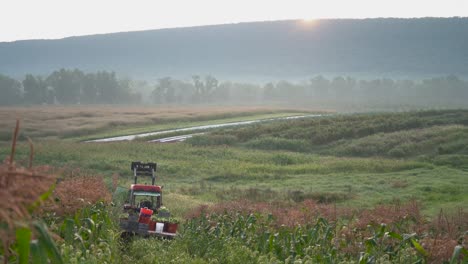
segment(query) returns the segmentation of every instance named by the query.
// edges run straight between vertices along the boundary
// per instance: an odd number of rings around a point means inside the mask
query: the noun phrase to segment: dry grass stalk
[[[54,201],[50,201],[44,206],[44,210],[54,212],[60,216],[71,215],[80,209],[91,204],[94,204],[100,201],[111,202],[112,196],[102,177],[86,175],[75,175],[75,176],[67,178],[59,182],[56,187],[53,194]]]
[[[118,186],[119,179],[119,175],[117,174],[113,174],[112,177],[112,192],[115,192]]]
[[[201,213],[214,213],[218,214],[227,213],[240,213],[247,214],[254,213],[271,214],[275,219],[274,224],[281,227],[282,225],[292,227],[299,225],[306,225],[313,222],[318,217],[323,217],[334,222],[339,217],[350,217],[352,214],[351,210],[336,207],[335,205],[318,203],[317,201],[311,200],[306,200],[300,203],[279,202],[273,203],[260,202],[254,203],[247,200],[238,200],[215,204],[209,207],[203,206],[190,211],[186,216],[186,218],[190,218],[199,217]]]
[[[34,203],[39,202],[39,197],[50,189],[55,181],[55,176],[48,174],[48,167],[23,168],[15,166],[14,157],[16,149],[16,145],[19,129],[19,121],[17,121],[15,131],[13,135],[12,148],[10,157],[0,164],[0,223],[6,224],[7,228],[0,228],[0,239],[3,245],[5,254],[8,254],[8,248],[15,235],[15,231],[18,226],[27,224],[30,217],[30,212]],[[9,258],[4,255],[5,260]],[[31,160],[28,164],[32,164]]]

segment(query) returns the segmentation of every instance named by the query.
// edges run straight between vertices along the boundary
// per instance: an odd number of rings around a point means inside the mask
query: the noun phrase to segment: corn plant
[[[383,224],[370,224],[364,229],[353,228],[354,236],[350,239],[342,238],[340,230],[348,228],[345,221],[330,222],[324,218],[318,217],[313,221],[304,225],[290,227],[282,225],[276,226],[274,218],[270,215],[261,214],[223,213],[204,215],[187,221],[179,239],[185,242],[185,247],[190,255],[207,259],[213,256],[214,252],[221,252],[224,244],[229,243],[234,240],[242,243],[262,256],[266,257],[266,262],[275,259],[287,263],[291,263],[297,261],[315,263],[335,263],[339,260],[354,263],[430,263],[429,254],[420,243],[421,236],[415,233],[396,232],[394,227]],[[468,255],[462,246],[457,246],[454,250],[453,257],[446,263],[467,263]]]
[[[118,237],[120,234],[117,229],[109,209],[102,201],[98,203],[81,209],[71,218],[65,218],[58,231],[64,239],[64,243],[61,246],[61,253],[68,262],[81,262],[85,261],[91,263],[111,263],[116,261],[118,257]]]

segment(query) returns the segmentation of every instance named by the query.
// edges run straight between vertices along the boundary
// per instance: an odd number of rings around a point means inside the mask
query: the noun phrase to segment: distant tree
[[[98,99],[97,97],[98,93],[97,81],[96,80],[96,75],[92,73],[89,73],[83,76],[83,85],[82,87],[80,101],[83,103],[88,104],[92,104],[97,103]]]
[[[115,73],[116,72],[98,71],[95,76],[96,80],[97,94],[98,101],[101,103],[109,103],[111,104],[120,102],[123,96],[126,92],[124,87],[120,86]]]
[[[229,101],[231,98],[231,92],[232,84],[229,82],[223,82],[218,85],[212,93],[212,99],[215,101]]]
[[[446,76],[444,82],[446,83],[444,86],[446,91],[444,97],[449,100],[452,100],[446,97],[451,97],[452,99],[457,101],[460,100],[466,101],[466,99],[468,96],[468,89],[467,82],[461,81],[458,77],[453,75]]]
[[[286,100],[290,101],[297,98],[297,92],[295,85],[292,83],[284,80],[280,80],[276,85],[276,88],[278,92],[278,96],[284,100]]]
[[[407,104],[412,101],[418,96],[419,92],[416,83],[412,80],[397,80],[394,87],[395,98],[396,96],[395,101],[399,101],[398,102],[403,104]]]
[[[212,100],[212,95],[217,88],[219,83],[217,79],[214,77],[210,75],[205,76],[204,81],[203,80],[202,81],[200,76],[196,75],[192,76],[192,77],[194,89],[194,93],[192,97],[193,102],[197,103],[202,102],[208,102]]]
[[[332,95],[335,100],[337,100],[341,101],[343,98],[347,93],[347,83],[345,79],[341,76],[337,76],[331,81],[329,91]]]
[[[45,81],[40,77],[35,77],[31,74],[27,74],[22,82],[24,91],[24,100],[26,103],[35,104],[40,104],[47,103],[47,85]]]
[[[133,89],[134,82],[131,79],[127,78],[123,78],[118,80],[118,88],[119,94],[118,99],[115,103],[140,103],[142,98],[140,93],[134,92]]]
[[[60,69],[59,71],[55,71],[48,77],[46,81],[49,86],[53,87],[55,94],[56,98],[60,103],[65,104],[74,104],[79,103],[81,91],[83,84],[83,79],[84,73],[77,69],[73,70]]]
[[[54,104],[56,103],[56,99],[55,92],[54,88],[50,86],[47,86],[46,95],[46,103],[49,104]]]
[[[156,104],[162,104],[164,100],[164,92],[162,88],[158,85],[157,84],[151,94],[152,101]]]
[[[193,85],[190,83],[184,81],[173,79],[171,79],[171,85],[174,89],[175,96],[175,103],[186,103],[190,102],[191,99],[195,89]]]
[[[172,81],[171,77],[165,77],[157,79],[159,80],[155,87],[152,93],[153,102],[158,104],[165,103],[171,103],[175,101],[175,90],[173,86],[172,85]]]
[[[270,83],[265,84],[263,88],[263,99],[267,100],[271,100],[275,99],[276,95],[275,91],[275,87],[273,83],[272,82],[268,82]]]
[[[330,81],[322,76],[323,75],[320,75],[310,79],[310,86],[316,98],[317,99],[321,100],[326,99],[329,97],[329,91]]]
[[[204,88],[203,95],[202,95],[205,100],[206,101],[210,101],[212,93],[218,88],[218,83],[219,83],[217,79],[210,75],[209,75],[205,77],[205,83]]]
[[[0,105],[13,105],[21,103],[22,99],[21,94],[21,83],[16,80],[4,75],[0,74]]]
[[[255,84],[247,83],[233,83],[232,86],[231,92],[231,96],[234,101],[243,102],[241,103],[248,102],[252,102],[262,98],[261,89],[261,87]]]
[[[200,76],[196,75],[192,76],[193,83],[195,90],[194,88],[194,92],[192,96],[192,102],[197,103],[201,102],[204,89],[204,85],[202,81],[201,80]]]

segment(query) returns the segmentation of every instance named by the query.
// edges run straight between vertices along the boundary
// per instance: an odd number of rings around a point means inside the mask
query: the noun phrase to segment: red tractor
[[[171,224],[167,221],[163,221],[163,219],[169,220],[170,214],[166,211],[162,209],[162,186],[155,185],[155,175],[157,164],[155,163],[150,163],[132,162],[131,166],[134,176],[134,184],[131,184],[128,198],[123,208],[124,212],[124,216],[120,218],[120,226],[123,230],[125,235],[129,235],[133,234],[145,236],[156,236],[168,238],[171,238],[175,236],[177,227],[168,229]],[[145,184],[137,184],[138,176],[151,176],[152,180],[151,185]],[[158,218],[152,218],[153,214]]]

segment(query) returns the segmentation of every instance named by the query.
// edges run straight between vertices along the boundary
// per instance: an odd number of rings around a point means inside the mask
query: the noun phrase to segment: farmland
[[[145,132],[169,128],[173,128],[199,124],[215,120],[230,122],[252,118],[266,118],[309,112],[303,109],[297,110],[291,110],[279,107],[225,106],[220,107],[214,106],[192,106],[182,107],[170,106],[166,107],[134,106],[35,106],[31,107],[0,107],[0,120],[3,125],[0,129],[0,141],[11,140],[11,132],[14,127],[16,119],[21,119],[23,123],[21,133],[35,139],[83,139],[122,135]]]
[[[118,229],[113,222],[117,218],[118,208],[95,202],[89,207],[52,218],[43,216],[50,229],[63,237],[56,242],[63,258],[69,262],[86,262],[93,263],[138,261],[143,263],[166,262],[220,263],[277,262],[323,263],[369,261],[406,263],[420,260],[429,262],[462,261],[467,241],[468,167],[468,111],[462,110],[334,115],[308,119],[277,121],[232,128],[217,129],[208,134],[197,136],[183,143],[169,144],[149,144],[143,141],[96,144],[82,143],[82,139],[167,128],[175,128],[191,124],[207,124],[216,120],[220,121],[270,117],[309,112],[303,109],[293,110],[274,108],[230,108],[160,109],[160,113],[151,109],[50,109],[45,107],[41,110],[48,113],[50,121],[38,118],[40,111],[15,111],[25,116],[22,138],[29,136],[34,142],[34,165],[50,165],[64,182],[78,176],[102,179],[101,185],[114,192],[114,203],[119,204],[118,193],[131,182],[129,163],[136,160],[159,162],[157,180],[164,188],[166,205],[174,215],[187,219],[181,227],[181,237],[173,241],[147,240],[136,239],[126,243],[126,251],[119,251]],[[82,248],[59,226],[69,216],[78,231],[80,227],[93,228],[78,219],[90,217],[90,209],[100,213],[92,216],[107,229],[93,237],[82,236]],[[16,164],[27,168],[31,149],[24,139],[17,145]],[[6,125],[0,145],[0,158],[5,159],[9,154],[12,125]],[[3,123],[13,124],[12,112],[5,108],[1,110]],[[79,260],[90,252],[101,252],[83,261]],[[117,178],[119,187],[112,188]]]

